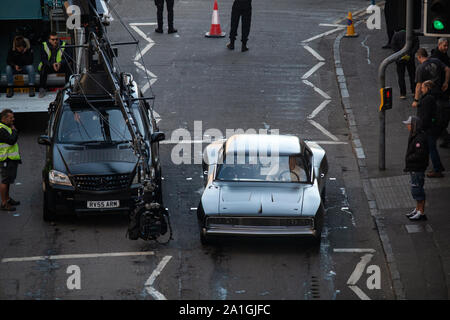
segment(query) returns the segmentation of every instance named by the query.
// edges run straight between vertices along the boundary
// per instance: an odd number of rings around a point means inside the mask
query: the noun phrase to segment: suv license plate
[[[92,209],[113,208],[121,207],[120,206],[120,201],[118,200],[110,200],[108,201],[87,201],[87,208]]]

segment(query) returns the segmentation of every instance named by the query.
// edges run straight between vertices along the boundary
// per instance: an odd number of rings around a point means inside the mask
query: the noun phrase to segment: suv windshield
[[[56,140],[60,143],[65,143],[82,144],[92,142],[109,142],[107,143],[131,141],[131,136],[120,109],[114,106],[108,107],[96,107],[100,113],[92,109],[88,109],[72,108],[68,106],[64,108],[60,120]]]
[[[225,159],[225,163],[218,166],[218,172],[216,176],[216,180],[227,181],[257,181],[278,182],[309,183],[309,170],[303,157],[299,155],[287,155],[275,157],[255,157],[244,155],[241,159],[237,156]]]

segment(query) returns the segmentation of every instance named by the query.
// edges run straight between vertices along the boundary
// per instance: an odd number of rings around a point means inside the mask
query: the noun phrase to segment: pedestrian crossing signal
[[[450,1],[446,0],[426,0],[424,8],[424,36],[429,36],[450,37]]]
[[[392,87],[386,87],[381,89],[380,88],[380,92],[381,102],[379,110],[381,111],[391,109],[392,107]]]

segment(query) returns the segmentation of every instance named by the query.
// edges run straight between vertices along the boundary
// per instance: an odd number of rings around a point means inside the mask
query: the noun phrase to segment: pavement
[[[360,175],[373,219],[377,227],[389,267],[396,299],[450,299],[450,217],[449,213],[450,172],[445,172],[445,177],[438,179],[426,178],[425,187],[427,197],[426,210],[428,221],[412,222],[403,215],[416,205],[410,194],[409,178],[403,171],[408,135],[408,131],[401,122],[417,112],[411,106],[414,97],[409,92],[406,100],[400,100],[394,63],[386,70],[386,86],[393,87],[393,108],[386,111],[386,168],[383,172],[378,169],[379,125],[379,103],[378,68],[380,64],[393,51],[380,48],[387,42],[386,27],[382,16],[382,30],[369,30],[364,20],[356,21],[355,31],[360,35],[355,38],[345,38],[343,32],[334,39],[334,57],[338,82],[340,86],[342,106],[349,125],[354,154],[358,161]],[[450,149],[438,148],[444,168],[450,169]],[[438,43],[435,38],[420,37],[421,45],[429,51]]]

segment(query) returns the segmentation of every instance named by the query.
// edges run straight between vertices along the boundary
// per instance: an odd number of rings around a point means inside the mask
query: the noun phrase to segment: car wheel
[[[210,241],[208,237],[202,233],[200,233],[200,241],[202,245],[206,245],[205,246],[210,244]]]
[[[44,191],[43,208],[43,220],[47,222],[54,221],[56,218],[56,213],[52,211],[48,208],[48,197],[46,193]]]

